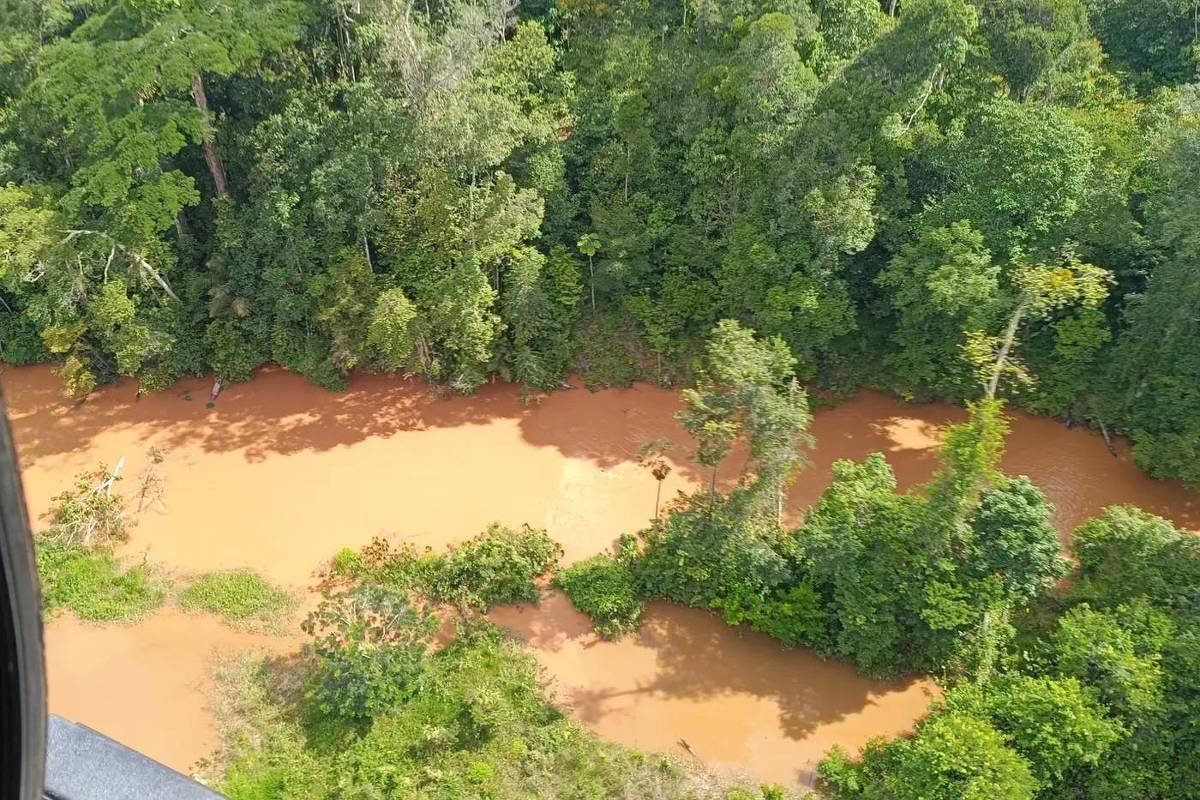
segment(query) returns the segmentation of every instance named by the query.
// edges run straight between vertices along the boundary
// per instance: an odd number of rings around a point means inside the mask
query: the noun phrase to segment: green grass
[[[231,625],[244,625],[250,623],[258,623],[274,626],[280,625],[292,604],[292,597],[285,591],[273,585],[252,571],[243,569],[205,574],[193,580],[181,593],[178,604],[187,611],[203,611],[215,614]]]
[[[637,595],[633,576],[625,565],[606,555],[599,555],[575,564],[559,573],[555,582],[567,595],[576,608],[590,616],[597,632],[606,637],[615,638],[636,631],[640,625],[645,605]]]
[[[96,621],[127,621],[141,617],[162,605],[166,595],[166,586],[154,579],[144,566],[122,569],[116,558],[108,553],[91,553],[81,547],[39,538],[37,545],[37,562],[43,597],[43,613],[49,618],[67,608],[82,619]]]

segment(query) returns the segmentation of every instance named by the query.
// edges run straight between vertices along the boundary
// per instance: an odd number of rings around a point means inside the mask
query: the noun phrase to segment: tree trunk
[[[888,0],[888,14],[891,18],[895,16],[895,9],[897,4],[897,0]]]
[[[630,165],[630,148],[627,143],[625,146],[625,164],[624,185],[624,189],[623,193],[625,202],[629,200]]]
[[[662,480],[655,482],[657,482],[655,508],[655,520],[659,519],[661,491],[662,485]]]
[[[1026,297],[1021,299],[1010,320],[990,377],[985,387],[987,400],[994,399],[997,391],[999,382],[1014,342],[1021,321],[1031,301]]]
[[[205,130],[202,146],[204,157],[211,174],[217,197],[225,197],[228,193],[227,178],[223,163],[215,148],[213,134],[203,82],[200,73],[195,73],[192,77],[192,97],[197,108],[200,112]]]
[[[1106,426],[1103,420],[1097,420],[1102,433],[1107,449],[1113,457],[1118,457],[1118,452]]]
[[[595,278],[593,256],[589,255],[590,290],[593,315],[595,315],[596,311]]]

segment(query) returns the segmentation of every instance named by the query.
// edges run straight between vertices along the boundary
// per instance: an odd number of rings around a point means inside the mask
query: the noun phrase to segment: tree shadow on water
[[[554,675],[562,698],[579,720],[594,725],[612,712],[613,703],[625,698],[635,703],[684,700],[702,704],[712,700],[712,725],[719,730],[722,714],[730,712],[729,700],[738,695],[747,696],[747,713],[758,713],[749,707],[765,700],[777,706],[779,729],[784,738],[801,742],[820,728],[876,705],[881,695],[910,688],[917,681],[879,681],[860,677],[849,663],[823,659],[804,647],[788,650],[769,638],[740,627],[732,627],[708,611],[659,602],[650,603],[640,634],[613,642],[600,641],[590,632],[587,618],[575,611],[562,595],[550,595],[538,610],[525,610],[519,618],[509,614],[494,620],[519,635],[532,649],[553,653],[565,647],[577,646],[576,660],[595,660],[579,674],[587,676],[601,676],[602,686],[572,686],[572,676]],[[653,661],[652,674],[647,676],[644,665]]]
[[[352,375],[344,392],[331,392],[281,368],[262,368],[251,382],[229,385],[210,407],[211,378],[187,378],[162,391],[139,397],[135,383],[126,379],[100,389],[81,402],[63,398],[61,380],[48,365],[4,369],[1,379],[22,456],[29,460],[85,450],[101,434],[127,433],[139,441],[169,448],[195,447],[213,453],[242,451],[248,461],[308,451],[324,451],[374,438],[386,438],[408,431],[515,422],[523,439],[534,446],[555,448],[567,456],[589,460],[605,468],[637,460],[639,447],[652,439],[683,438],[683,430],[672,417],[679,404],[675,393],[646,386],[594,393],[579,389],[523,397],[520,387],[499,382],[485,384],[469,397],[443,393],[416,379],[364,373]],[[678,468],[690,469],[681,451]]]

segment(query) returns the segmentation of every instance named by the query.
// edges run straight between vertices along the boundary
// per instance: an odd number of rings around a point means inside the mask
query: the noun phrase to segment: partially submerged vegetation
[[[554,571],[561,556],[561,547],[543,530],[526,525],[516,529],[493,523],[482,533],[446,553],[420,552],[407,543],[397,546],[379,537],[361,551],[343,550],[333,557],[330,569],[332,577],[354,579],[387,587],[403,592],[415,591],[432,600],[457,606],[465,610],[485,611],[495,605],[537,601],[539,597],[538,579]]]
[[[339,552],[323,587],[322,603],[303,624],[313,638],[298,661],[289,663],[246,660],[222,667],[219,712],[226,741],[217,784],[233,800],[286,797],[329,798],[350,796],[431,798],[518,797],[672,800],[784,798],[783,791],[728,788],[695,768],[665,756],[643,754],[603,742],[564,716],[544,693],[536,663],[516,640],[490,624],[478,613],[493,602],[537,600],[536,580],[551,571],[559,553],[541,530],[493,528],[445,555],[418,554],[410,548],[393,548],[378,540],[360,552]],[[446,575],[464,579],[466,594],[444,593]],[[448,618],[453,620],[453,639],[438,646],[434,636]]]
[[[113,553],[113,547],[127,537],[128,518],[122,495],[114,488],[120,479],[119,471],[102,466],[76,475],[74,486],[55,496],[48,515],[50,526],[38,535],[35,542],[44,614],[50,617],[68,608],[82,619],[93,621],[130,621],[161,607],[168,594],[166,582],[145,566],[123,567]]]
[[[1114,507],[1074,531],[1073,549],[1078,565],[1065,585],[1058,582],[1068,571],[1044,495],[1026,478],[1005,476],[997,469],[1007,429],[999,402],[988,398],[970,406],[970,420],[946,431],[939,472],[917,492],[897,493],[894,475],[881,454],[834,464],[834,480],[797,530],[785,530],[773,505],[780,483],[801,459],[790,455],[803,438],[804,417],[772,414],[793,390],[775,375],[748,367],[773,358],[774,344],[731,340],[726,329],[713,336],[702,375],[725,377],[688,394],[683,415],[714,468],[736,439],[745,438],[753,469],[728,495],[703,490],[683,499],[640,535],[640,550],[624,545],[620,554],[640,594],[720,610],[731,625],[743,622],[790,645],[800,644],[852,661],[864,672],[891,676],[926,670],[940,676],[949,693],[911,737],[873,742],[857,758],[836,748],[820,767],[821,789],[839,800],[903,800],[1196,797],[1200,744],[1192,723],[1200,712],[1200,540],[1137,508]],[[762,465],[793,464],[776,473]]]
[[[637,593],[637,585],[633,574],[623,559],[601,554],[579,562],[561,571],[556,578],[556,583],[570,599],[574,606],[591,618],[597,633],[614,639],[638,630],[645,608],[644,603]]]
[[[153,611],[162,605],[167,596],[167,586],[145,566],[123,567],[110,552],[90,552],[84,548],[43,538],[37,545],[37,563],[40,579],[44,614],[49,617],[68,609],[82,619],[93,621],[130,621]]]
[[[305,701],[306,672],[289,672],[282,665],[251,660],[225,666],[221,671],[218,712],[230,748],[219,789],[233,800],[264,800],[274,798],[397,797],[444,800],[490,797],[657,800],[782,800],[785,792],[747,787],[730,788],[694,767],[662,755],[644,754],[607,743],[563,716],[542,691],[537,665],[515,640],[482,621],[461,625],[457,637],[439,651],[425,652],[417,665],[406,665],[406,692],[393,703],[377,709],[368,723],[348,726]]]
[[[123,459],[114,470],[103,465],[77,474],[73,487],[55,496],[47,515],[50,525],[34,537],[44,616],[51,617],[67,609],[87,621],[132,621],[155,610],[177,595],[178,604],[186,610],[215,613],[230,625],[252,625],[280,631],[294,598],[247,569],[206,574],[193,579],[180,589],[170,577],[146,563],[125,567],[115,553],[115,547],[127,539],[132,516],[126,506],[127,497],[117,490]],[[148,455],[149,464],[139,478],[138,513],[162,502],[163,486],[155,468],[162,461],[163,453],[153,448]]]
[[[253,625],[276,629],[280,627],[293,603],[293,598],[285,591],[273,585],[251,570],[241,569],[202,575],[190,581],[179,595],[179,604],[184,610],[209,612],[217,615],[230,625]]]

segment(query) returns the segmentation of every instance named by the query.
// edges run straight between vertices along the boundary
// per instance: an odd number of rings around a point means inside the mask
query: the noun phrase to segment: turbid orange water
[[[150,446],[164,450],[165,507],[141,513],[124,554],[190,573],[248,565],[282,585],[301,587],[332,552],[386,535],[437,548],[468,538],[491,521],[544,526],[564,545],[568,562],[606,549],[620,533],[638,530],[654,512],[655,480],[636,463],[638,447],[653,439],[675,441],[663,497],[700,485],[705,475],[690,460],[688,439],[672,416],[679,406],[677,394],[642,385],[627,390],[565,391],[525,404],[514,386],[488,384],[472,397],[439,398],[419,383],[380,376],[356,375],[345,393],[329,393],[281,370],[265,370],[251,382],[230,387],[207,409],[209,382],[192,380],[140,400],[129,383],[108,387],[79,405],[60,399],[60,381],[45,367],[7,369],[2,376],[34,523],[79,469],[125,457],[127,476],[144,468]],[[567,602],[551,596],[540,610],[506,609],[497,618],[530,642],[572,713],[603,735],[632,745],[680,752],[676,739],[686,739],[705,762],[775,780],[802,778],[829,743],[855,748],[872,735],[903,730],[924,711],[932,683],[891,684],[864,680],[845,667],[728,627],[704,612],[655,605],[642,636],[614,643],[596,641]],[[95,627],[59,618],[47,630],[52,710],[98,728],[180,769],[208,754],[214,740],[204,668],[214,653],[253,647],[288,649],[296,642],[237,634],[208,619],[164,612],[136,625]],[[1131,501],[1192,528],[1200,527],[1198,499],[1178,484],[1151,481],[1133,467],[1123,443],[1114,459],[1097,434],[1017,413],[1004,464],[1006,471],[1031,475],[1057,506],[1056,521],[1063,533],[1107,504]],[[942,405],[907,405],[881,394],[869,392],[816,416],[812,430],[819,445],[790,495],[790,510],[796,515],[828,485],[832,460],[885,451],[903,487],[918,484],[932,474],[941,425],[964,418],[962,410]]]

